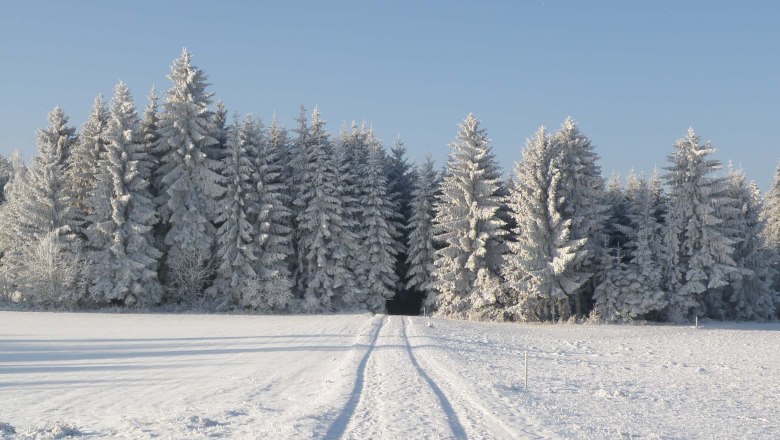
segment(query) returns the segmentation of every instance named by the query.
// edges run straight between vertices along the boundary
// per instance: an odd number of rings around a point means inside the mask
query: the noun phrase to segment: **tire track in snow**
[[[385,322],[385,316],[383,316],[376,327],[369,346],[358,367],[355,384],[349,398],[342,411],[325,434],[325,439],[333,439],[340,438],[344,433],[356,409],[362,393],[365,381],[365,372],[368,361],[375,348],[381,330]]]
[[[502,405],[490,404],[495,396],[485,396],[486,392],[491,393],[483,384],[479,384],[464,377],[463,372],[453,371],[453,365],[446,363],[446,358],[433,357],[430,353],[426,353],[421,356],[423,364],[427,366],[440,385],[452,396],[461,418],[466,424],[466,437],[479,438],[497,438],[550,439],[558,437],[543,426],[523,409]],[[413,329],[413,336],[426,338],[417,332]],[[411,317],[406,319],[414,327]],[[446,350],[447,346],[441,346],[440,349]]]
[[[406,347],[407,352],[410,359],[420,377],[424,379],[438,399],[442,409],[445,412],[447,421],[454,437],[458,439],[464,439],[468,438],[464,428],[447,397],[437,384],[425,371],[418,362],[412,350],[407,333],[407,326],[410,321],[409,319],[404,319],[402,327],[402,334]]]

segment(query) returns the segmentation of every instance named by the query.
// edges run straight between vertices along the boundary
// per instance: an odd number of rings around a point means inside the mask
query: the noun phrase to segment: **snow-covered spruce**
[[[23,243],[21,252],[9,257],[5,263],[14,267],[17,277],[14,281],[24,300],[32,303],[59,306],[73,306],[81,299],[82,292],[77,284],[80,265],[80,242],[73,233],[69,221],[71,212],[67,188],[66,169],[70,153],[77,140],[75,129],[67,125],[68,119],[60,107],[56,107],[49,115],[49,127],[38,132],[38,152],[27,174],[27,184],[21,187],[19,196],[20,202],[18,214],[18,240]]]
[[[106,152],[101,169],[105,170],[111,185],[110,201],[111,217],[97,226],[107,238],[109,245],[106,249],[93,250],[93,259],[108,268],[108,272],[101,272],[96,286],[102,287],[91,289],[92,299],[99,303],[118,302],[128,305],[147,305],[159,303],[162,298],[162,289],[158,277],[158,263],[162,254],[154,245],[152,229],[157,222],[156,206],[149,191],[152,158],[141,138],[138,116],[132,98],[126,85],[121,81],[115,88],[106,135]]]
[[[397,234],[395,220],[394,202],[388,197],[386,190],[386,180],[384,174],[384,157],[381,145],[372,132],[367,135],[368,156],[361,176],[363,180],[360,184],[361,191],[358,201],[361,211],[360,219],[362,234],[357,237],[363,256],[357,269],[359,284],[366,292],[366,306],[372,311],[383,311],[386,300],[393,297],[398,281],[396,273]]]
[[[502,315],[503,299],[494,287],[501,260],[505,232],[502,228],[503,223],[496,215],[503,201],[497,194],[500,174],[485,131],[474,116],[469,114],[461,125],[456,141],[450,144],[451,151],[436,208],[435,227],[437,240],[441,241],[444,247],[436,252],[434,289],[438,292],[435,302],[436,312],[441,316],[478,319],[499,319]]]
[[[396,255],[395,271],[398,284],[394,290],[403,291],[406,287],[403,281],[407,276],[408,268],[408,244],[410,232],[407,228],[411,217],[411,210],[412,194],[414,183],[413,169],[406,157],[406,148],[399,135],[390,151],[386,156],[384,173],[387,181],[387,197],[392,207],[392,221],[394,241],[394,248]]]
[[[311,127],[303,138],[306,157],[298,195],[294,203],[298,211],[297,220],[298,286],[303,293],[303,308],[308,311],[333,310],[339,298],[350,293],[347,289],[354,285],[354,274],[348,266],[342,240],[354,239],[344,227],[342,201],[339,195],[333,146],[324,127],[325,121],[321,119],[319,111],[315,109],[312,115]]]
[[[566,219],[571,220],[570,238],[574,240],[585,240],[583,249],[587,252],[578,262],[567,268],[578,273],[572,277],[583,277],[586,281],[581,288],[570,294],[577,318],[584,317],[585,306],[593,292],[594,287],[599,281],[593,276],[604,257],[602,253],[603,230],[609,208],[604,202],[604,181],[598,161],[599,157],[588,137],[580,132],[574,120],[568,117],[554,137],[558,156],[557,165],[560,170],[560,179],[556,196],[560,199],[560,213]]]
[[[241,140],[240,128],[237,118],[227,129],[226,142],[226,152],[221,169],[225,187],[225,191],[220,202],[220,214],[216,221],[220,224],[217,234],[217,277],[214,286],[225,301],[241,301],[241,297],[256,276],[253,263],[258,253],[255,228],[249,218],[249,212],[257,211],[257,198],[252,182],[253,165],[245,145]]]
[[[109,116],[102,95],[98,95],[95,100],[90,114],[80,133],[78,142],[73,145],[71,154],[68,159],[67,174],[67,182],[69,201],[73,225],[79,232],[83,232],[89,225],[89,218],[91,214],[89,199],[96,184],[96,175],[99,171],[99,162],[106,153],[106,136]]]
[[[776,275],[771,265],[776,257],[771,249],[766,246],[764,235],[764,222],[760,217],[762,202],[759,191],[754,182],[748,183],[743,171],[730,170],[728,176],[728,194],[736,203],[735,216],[731,219],[731,229],[737,241],[734,251],[734,260],[739,270],[739,276],[734,278],[722,291],[722,318],[741,320],[761,320],[770,319],[774,316],[778,297],[776,292],[772,290],[772,279]]]
[[[408,256],[407,263],[408,267],[406,288],[418,291],[424,295],[426,307],[430,307],[435,299],[435,292],[432,288],[435,254],[434,234],[433,229],[434,207],[436,191],[436,175],[432,158],[428,155],[421,167],[417,167],[414,173],[415,185],[412,193],[411,212],[408,227]]]
[[[255,208],[250,213],[250,220],[256,231],[256,246],[257,256],[254,267],[256,276],[249,288],[241,296],[241,305],[265,310],[283,310],[292,303],[293,295],[289,266],[289,262],[293,253],[290,205],[289,197],[285,189],[285,167],[288,151],[287,135],[274,118],[266,136],[261,122],[249,116],[245,119],[242,129],[242,142],[249,153],[253,169],[251,182],[257,198]]]
[[[667,318],[672,321],[682,321],[694,315],[708,314],[704,301],[706,292],[728,285],[730,277],[737,272],[736,264],[733,258],[735,241],[723,233],[723,213],[717,208],[731,203],[726,192],[727,184],[725,178],[713,174],[722,168],[720,162],[709,157],[716,150],[708,143],[702,144],[691,127],[685,136],[676,142],[674,151],[669,157],[670,164],[666,169],[665,179],[669,192],[669,202],[664,235],[667,242],[666,248],[669,253],[664,264],[669,305]]]
[[[158,151],[161,155],[159,204],[164,230],[164,243],[167,253],[165,279],[179,300],[193,300],[202,295],[213,263],[210,257],[217,231],[213,222],[217,216],[218,200],[224,192],[219,172],[220,163],[211,158],[210,154],[218,143],[213,113],[208,109],[213,94],[206,92],[206,75],[199,69],[192,65],[190,53],[185,49],[180,57],[173,63],[169,77],[174,84],[168,92],[159,123]]]
[[[571,239],[571,221],[561,214],[561,198],[558,193],[561,179],[560,157],[555,142],[544,128],[540,128],[533,137],[528,140],[522,159],[515,167],[515,180],[510,189],[509,205],[512,216],[517,224],[515,240],[507,243],[509,251],[505,256],[503,272],[511,299],[507,312],[517,320],[553,320],[570,315],[569,297],[587,281],[586,274],[573,269],[585,258],[584,246],[587,239]]]

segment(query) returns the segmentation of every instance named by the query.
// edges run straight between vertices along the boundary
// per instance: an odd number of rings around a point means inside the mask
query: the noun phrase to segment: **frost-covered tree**
[[[359,126],[354,121],[350,130],[343,126],[334,148],[334,159],[336,186],[336,193],[342,209],[341,222],[341,232],[338,239],[348,268],[352,276],[344,277],[344,283],[337,307],[344,309],[367,308],[368,298],[371,293],[365,284],[364,273],[366,272],[365,251],[361,243],[362,238],[366,236],[369,225],[362,219],[365,209],[362,198],[365,190],[370,131],[364,124]]]
[[[227,130],[226,142],[225,146],[227,154],[223,159],[222,171],[225,187],[221,200],[221,213],[217,220],[220,226],[217,232],[217,279],[214,284],[226,301],[244,302],[242,296],[256,275],[254,262],[259,254],[256,229],[250,218],[251,213],[258,210],[256,189],[253,184],[254,165],[246,144],[242,142],[241,129],[236,119]]]
[[[306,160],[300,186],[294,204],[298,210],[297,221],[298,287],[304,294],[304,309],[309,311],[332,310],[335,304],[345,293],[345,286],[350,286],[350,280],[354,277],[347,265],[347,259],[341,242],[346,232],[343,227],[343,210],[337,187],[336,165],[334,161],[334,150],[328,134],[324,129],[325,121],[321,119],[319,111],[315,109],[312,115],[311,127],[303,138],[306,155]]]
[[[713,174],[722,168],[720,162],[709,157],[716,150],[708,143],[702,144],[692,127],[685,136],[676,142],[674,151],[669,157],[670,165],[666,169],[665,179],[669,190],[669,203],[666,222],[667,257],[665,263],[665,270],[669,303],[668,318],[673,321],[680,321],[694,314],[699,315],[706,312],[703,301],[707,290],[726,286],[736,269],[733,257],[735,243],[723,233],[721,213],[716,208],[730,203],[726,193],[726,180]]]
[[[404,282],[408,269],[408,256],[407,245],[410,231],[406,227],[410,221],[413,184],[413,170],[406,157],[406,148],[399,135],[389,153],[386,157],[385,172],[387,183],[387,197],[391,204],[393,213],[392,220],[394,243],[393,247],[396,255],[396,261],[395,265],[396,277],[399,281],[397,290],[403,291],[405,287]]]
[[[0,258],[0,273],[2,274],[3,292],[4,296],[10,296],[14,290],[14,285],[19,276],[19,271],[24,263],[23,252],[27,243],[22,238],[23,214],[21,210],[26,199],[29,195],[28,190],[27,168],[23,161],[20,152],[16,151],[10,156],[11,174],[4,188],[5,201],[0,207]]]
[[[414,173],[414,188],[412,193],[411,212],[408,227],[408,252],[407,263],[408,267],[406,288],[421,292],[425,299],[426,306],[431,307],[435,298],[435,292],[431,287],[434,269],[435,249],[433,226],[434,208],[436,193],[436,172],[434,171],[432,158],[428,155],[423,163]]]
[[[500,174],[485,131],[474,116],[469,114],[461,125],[456,141],[450,144],[451,149],[446,172],[441,185],[441,194],[436,205],[436,216],[434,221],[437,239],[445,245],[436,254],[434,287],[438,293],[435,302],[437,313],[443,316],[482,318],[500,314],[502,298],[493,289],[499,270],[503,248],[503,223],[496,215],[503,201],[498,195]]]
[[[581,318],[585,312],[585,307],[598,281],[593,275],[601,263],[602,241],[609,208],[604,202],[604,182],[598,162],[599,158],[589,138],[580,132],[573,118],[567,118],[553,138],[558,150],[561,177],[557,194],[561,199],[560,211],[564,218],[571,220],[570,238],[576,240],[585,240],[584,249],[586,253],[582,259],[569,269],[579,273],[588,280],[582,287],[572,294],[573,304],[577,317]]]
[[[159,125],[160,117],[158,109],[159,96],[157,94],[156,87],[152,87],[147,98],[147,102],[140,124],[141,139],[150,158],[151,170],[151,178],[149,186],[150,193],[156,198],[159,194],[160,178],[158,171],[161,160],[161,154],[157,150],[159,146]]]
[[[252,170],[250,181],[256,197],[255,208],[251,210],[249,218],[256,231],[255,245],[257,249],[254,269],[256,275],[249,287],[243,293],[241,300],[242,305],[265,310],[282,310],[292,302],[292,283],[289,267],[289,262],[293,253],[292,242],[292,234],[288,194],[285,187],[285,170],[288,145],[287,134],[274,118],[266,136],[260,121],[247,116],[242,128],[242,142],[250,155]]]
[[[620,321],[623,317],[624,313],[622,301],[626,287],[625,271],[622,254],[620,247],[614,248],[609,248],[606,237],[603,244],[603,254],[607,256],[600,268],[601,273],[599,275],[600,282],[596,287],[593,295],[594,303],[594,308],[593,313],[600,319],[607,322],[613,322]]]
[[[366,306],[373,311],[384,311],[385,301],[393,297],[398,280],[396,273],[396,232],[394,204],[387,194],[386,186],[387,182],[384,173],[384,157],[381,145],[371,132],[367,138],[369,145],[367,161],[364,166],[365,170],[362,174],[361,191],[357,202],[361,209],[360,222],[363,227],[357,238],[363,257],[356,269],[360,286],[366,291]]]
[[[728,195],[736,201],[737,210],[731,221],[736,243],[733,257],[740,272],[722,292],[726,317],[739,320],[770,319],[774,316],[778,297],[772,286],[774,271],[771,266],[773,257],[772,252],[766,245],[764,235],[764,222],[760,215],[762,202],[758,188],[753,181],[748,185],[744,172],[731,169],[728,175]]]
[[[167,248],[167,260],[185,261],[177,255],[186,254],[208,256],[214,244],[216,229],[213,222],[217,217],[217,201],[224,191],[219,173],[220,163],[212,159],[209,153],[218,143],[213,114],[208,108],[212,94],[206,91],[207,84],[204,72],[192,65],[190,53],[185,49],[180,57],[173,63],[169,77],[173,83],[163,107],[159,123],[158,151],[162,153],[162,163],[159,171],[161,187],[158,202],[161,207],[161,216],[165,229],[164,244]],[[179,292],[190,297],[198,297],[203,292]],[[192,262],[205,267],[209,265],[210,261]]]
[[[764,203],[763,216],[766,225],[764,234],[768,245],[776,249],[780,249],[780,163],[776,169],[775,176],[772,187],[766,196],[766,199]]]
[[[562,198],[559,194],[562,177],[559,150],[555,142],[542,127],[528,140],[521,159],[515,167],[515,181],[510,187],[509,208],[516,223],[515,240],[507,243],[509,251],[505,256],[503,273],[512,298],[508,313],[519,320],[552,320],[569,317],[571,311],[569,297],[588,280],[588,274],[573,269],[581,265],[586,253],[584,249],[587,239],[571,239],[572,220],[564,217],[561,211]]]
[[[629,225],[620,228],[627,238],[625,249],[628,255],[628,262],[622,272],[622,289],[619,305],[619,315],[624,320],[637,319],[650,313],[663,310],[667,306],[666,295],[662,288],[662,274],[659,257],[655,252],[662,247],[662,227],[655,215],[656,206],[653,189],[643,175],[638,176],[631,174],[628,178],[628,184],[626,192],[627,206],[626,215]]]
[[[765,196],[762,209],[761,218],[765,225],[763,234],[766,245],[772,256],[772,267],[775,272],[780,274],[780,162],[777,166],[773,183],[771,188]],[[772,286],[774,290],[780,291],[780,277],[776,276]],[[780,310],[780,301],[777,305]]]
[[[0,205],[4,203],[7,199],[5,192],[5,187],[12,177],[13,171],[13,167],[11,163],[8,159],[1,155],[0,156]]]
[[[139,126],[139,121],[134,102],[126,85],[121,81],[115,88],[106,135],[106,153],[100,168],[105,170],[107,179],[111,183],[110,202],[111,213],[109,218],[97,225],[98,229],[108,238],[108,248],[94,250],[93,255],[98,258],[99,263],[110,270],[98,274],[99,278],[90,290],[93,299],[99,303],[118,302],[128,305],[148,305],[159,303],[162,297],[162,290],[158,277],[158,263],[162,254],[154,245],[152,229],[157,222],[156,206],[149,191],[149,184],[153,160],[143,142]]]
[[[50,289],[43,289],[34,276],[36,269],[30,266],[36,264],[36,260],[22,256],[20,261],[22,272],[28,274],[19,280],[19,286],[26,299],[34,303],[57,305],[70,305],[76,303],[80,298],[81,293],[77,285],[77,277],[69,277],[70,267],[65,264],[80,259],[80,244],[73,235],[71,226],[68,221],[70,213],[66,183],[66,169],[70,152],[77,139],[74,128],[67,126],[68,119],[60,107],[56,107],[49,115],[49,127],[38,132],[38,152],[27,174],[27,190],[22,194],[19,209],[19,238],[25,245],[27,251],[33,252],[40,247],[47,247],[42,252],[49,250],[54,252],[47,261],[52,265],[48,271],[53,279],[63,280],[57,287],[57,294],[52,297]],[[58,270],[63,270],[62,277],[57,274]]]
[[[73,147],[77,142],[77,136],[74,128],[67,126],[68,118],[60,108],[56,107],[49,115],[49,127],[38,132],[38,152],[29,171],[29,180],[30,194],[24,204],[25,225],[28,236],[43,235],[53,231],[65,232],[71,230],[68,222],[70,211],[68,193],[66,183],[66,173],[68,158]]]
[[[95,100],[90,114],[81,131],[78,142],[73,145],[71,154],[68,159],[66,179],[73,226],[81,232],[89,226],[90,208],[89,198],[96,184],[96,175],[99,171],[99,162],[106,152],[106,134],[108,123],[108,113],[102,95],[98,95]]]

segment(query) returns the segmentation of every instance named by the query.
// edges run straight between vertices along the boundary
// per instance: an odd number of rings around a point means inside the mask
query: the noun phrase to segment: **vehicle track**
[[[365,439],[369,438],[376,439],[383,438],[392,439],[405,437],[420,438],[466,438],[464,430],[444,393],[419,365],[416,360],[406,337],[406,323],[402,317],[392,316],[387,318],[386,324],[380,332],[376,346],[367,362],[365,373],[365,382],[359,395],[352,395],[350,400],[358,400],[357,406],[343,431],[333,429],[326,438]],[[419,426],[418,431],[410,433],[409,426]]]
[[[328,430],[325,435],[325,439],[334,439],[342,437],[350,419],[352,418],[362,394],[365,380],[365,374],[367,363],[376,347],[380,332],[385,324],[385,317],[382,317],[376,327],[369,346],[358,367],[355,384],[349,398],[341,412]]]
[[[450,351],[458,351],[465,348],[448,346],[444,344],[434,343],[437,339],[426,335],[425,329],[413,324],[412,318],[407,318],[411,329],[410,335],[415,339],[415,343],[409,343],[411,350],[417,351],[416,357],[422,369],[428,372],[432,382],[440,388],[443,395],[449,395],[454,411],[462,422],[467,438],[493,439],[521,438],[526,439],[548,439],[558,437],[545,428],[532,416],[527,411],[520,402],[502,399],[488,383],[480,382],[474,377],[465,377],[466,369],[459,369],[458,365],[450,362]]]

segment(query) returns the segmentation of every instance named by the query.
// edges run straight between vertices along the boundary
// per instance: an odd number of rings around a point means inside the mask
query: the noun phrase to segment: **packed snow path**
[[[685,326],[651,326],[531,325],[460,322],[412,317],[353,315],[298,316],[24,313],[0,312],[0,439],[61,438],[68,435],[92,438],[273,438],[471,438],[779,438],[780,324],[706,324],[698,330]],[[523,386],[523,352],[529,351],[529,390]]]

